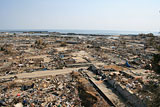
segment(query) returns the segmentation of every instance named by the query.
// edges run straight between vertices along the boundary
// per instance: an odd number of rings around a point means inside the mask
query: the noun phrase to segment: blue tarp
[[[128,67],[131,67],[129,63],[128,62],[127,60],[125,65]]]
[[[46,71],[47,69],[48,68],[43,68],[43,71]]]
[[[64,58],[64,55],[61,54],[60,57],[63,58]]]

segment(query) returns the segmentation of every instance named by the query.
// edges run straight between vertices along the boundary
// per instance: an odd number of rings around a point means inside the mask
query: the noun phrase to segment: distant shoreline
[[[32,32],[36,32],[44,34],[44,33],[49,34],[53,32],[61,33],[63,36],[63,34],[66,35],[64,34],[79,35],[93,35],[91,36],[98,35],[137,35],[143,33],[143,34],[152,33],[155,35],[160,35],[159,32],[153,32],[147,31],[149,32],[145,31],[126,31],[110,30],[62,30],[54,29],[56,30],[52,29],[54,30],[47,29],[49,30],[45,29],[46,30],[37,29],[30,29],[28,30],[0,30],[0,32],[4,32],[15,33]]]

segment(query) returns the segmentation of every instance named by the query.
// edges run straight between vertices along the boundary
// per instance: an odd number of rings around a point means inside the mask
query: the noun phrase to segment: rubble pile
[[[24,32],[19,34],[5,33],[0,34],[1,35],[0,42],[0,89],[0,105],[35,106],[54,106],[52,105],[61,106],[85,106],[87,107],[92,106],[99,107],[106,106],[106,101],[102,100],[106,98],[103,95],[99,96],[100,91],[95,91],[88,78],[87,74],[82,76],[72,76],[72,74],[65,74],[72,72],[66,69],[79,69],[84,68],[86,72],[90,72],[93,82],[102,83],[99,89],[113,89],[121,93],[114,96],[122,96],[132,105],[136,105],[145,103],[144,106],[148,102],[152,103],[153,99],[157,98],[154,88],[158,90],[159,86],[159,70],[160,66],[159,47],[159,42],[160,38],[152,35],[153,34],[127,35],[92,35],[68,33],[62,33],[51,32],[46,35],[40,32],[41,35],[34,35],[34,32],[28,33]],[[39,78],[39,73],[46,75],[55,75],[58,71],[58,74],[62,73],[63,75],[45,77]],[[28,79],[23,76],[31,76],[33,74],[32,78]],[[106,81],[112,86],[102,87],[106,86]],[[80,78],[85,77],[88,81]],[[133,98],[138,100],[129,100]],[[23,77],[27,79],[19,79]],[[114,91],[110,93],[115,93]]]
[[[34,37],[26,36],[19,36],[17,37],[3,37],[0,41],[0,56],[4,59],[0,59],[0,65],[1,73],[0,75],[6,75],[23,73],[28,72],[42,71],[47,70],[62,69],[69,66],[75,66],[75,64],[77,64],[76,66],[84,66],[86,65],[82,64],[90,61],[84,57],[82,59],[80,55],[79,57],[77,53],[81,48],[77,45],[81,45],[81,40],[80,39],[71,37],[72,38],[66,37],[67,38],[57,37],[44,37],[32,36]],[[67,46],[61,46],[61,42],[56,42],[58,41],[66,41]],[[7,67],[7,63],[11,63],[11,65]],[[84,59],[83,63],[81,60],[83,60]],[[82,62],[81,64],[78,62]],[[75,52],[76,56],[74,54]]]
[[[101,107],[101,105],[105,105],[106,104],[93,88],[89,85],[89,83],[78,74],[74,75],[75,74],[66,74],[68,75],[64,75],[50,76],[46,77],[26,79],[18,79],[14,78],[10,79],[1,79],[0,82],[0,106],[14,106],[18,105],[29,106],[35,107],[33,106],[43,106],[41,107],[48,106],[46,107],[55,106],[64,106],[62,107],[69,106],[75,106],[79,107],[88,105],[86,106],[90,107],[92,105],[97,105],[97,107]]]

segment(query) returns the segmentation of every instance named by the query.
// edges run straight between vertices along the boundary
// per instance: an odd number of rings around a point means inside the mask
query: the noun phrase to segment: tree
[[[152,68],[155,72],[160,73],[160,54],[154,54],[152,61]]]
[[[152,68],[155,72],[160,73],[160,38],[155,36],[151,37],[150,36],[150,39],[148,39],[147,43],[150,47],[151,46],[159,52],[153,55],[152,64]]]

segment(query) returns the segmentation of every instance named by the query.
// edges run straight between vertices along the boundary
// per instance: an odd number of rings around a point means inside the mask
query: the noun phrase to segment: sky
[[[6,30],[7,29],[70,29],[91,30],[108,30],[143,31],[160,31],[160,0],[0,0],[0,29]]]

